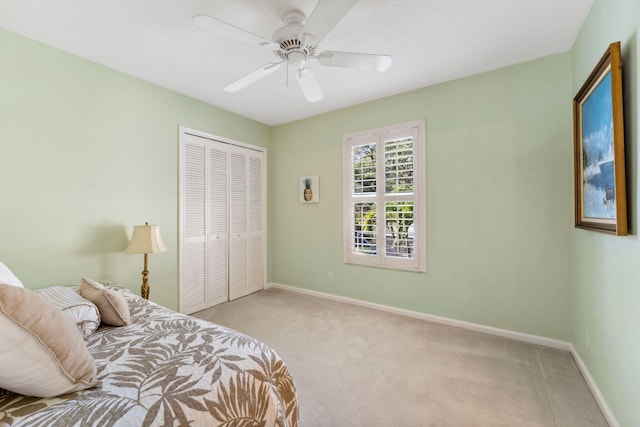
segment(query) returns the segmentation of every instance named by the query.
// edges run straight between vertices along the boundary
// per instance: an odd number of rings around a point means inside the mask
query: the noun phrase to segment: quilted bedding
[[[224,327],[175,312],[143,299],[124,289],[131,313],[131,324],[123,327],[101,327],[88,337],[87,346],[97,363],[99,386],[90,389],[52,398],[25,397],[0,390],[0,426],[219,426],[268,426],[295,427],[298,422],[298,407],[294,382],[286,365],[272,349],[262,342]]]

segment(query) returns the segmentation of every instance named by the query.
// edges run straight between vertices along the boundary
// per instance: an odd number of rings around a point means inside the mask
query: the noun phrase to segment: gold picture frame
[[[575,227],[593,231],[623,236],[628,235],[627,218],[625,159],[622,76],[622,70],[620,41],[611,44],[573,100],[574,142]]]

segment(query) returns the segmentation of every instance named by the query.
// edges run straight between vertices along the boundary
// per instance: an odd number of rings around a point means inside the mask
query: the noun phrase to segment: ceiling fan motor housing
[[[306,18],[303,12],[297,10],[293,10],[286,13],[283,17],[285,25],[276,31],[272,38],[274,42],[278,43],[279,48],[273,52],[278,57],[283,60],[300,61],[300,54],[304,55],[303,61],[308,56],[316,56],[318,47],[315,38],[305,33],[304,40],[300,40]]]

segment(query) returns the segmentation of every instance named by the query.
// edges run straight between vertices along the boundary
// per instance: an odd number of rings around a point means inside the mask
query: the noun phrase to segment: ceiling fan
[[[319,0],[311,15],[307,18],[301,10],[291,10],[283,15],[284,26],[275,31],[270,40],[246,30],[207,15],[201,14],[193,17],[194,23],[203,29],[272,50],[278,60],[258,68],[226,86],[224,90],[228,92],[235,92],[245,88],[266,76],[278,70],[283,63],[297,68],[296,79],[307,102],[316,102],[323,99],[323,94],[313,71],[308,65],[308,59],[317,60],[321,65],[365,70],[384,71],[392,65],[392,58],[388,55],[335,51],[329,50],[317,53],[319,44],[355,4],[359,0]]]

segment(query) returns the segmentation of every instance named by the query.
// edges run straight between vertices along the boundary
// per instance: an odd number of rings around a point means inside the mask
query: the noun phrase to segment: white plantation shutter
[[[424,156],[424,120],[402,124],[345,135],[343,141],[344,185],[343,189],[344,205],[344,250],[344,262],[349,263],[416,271],[426,271],[426,174]]]
[[[180,307],[183,312],[191,313],[263,289],[265,280],[265,213],[264,192],[265,176],[264,155],[262,151],[228,142],[215,140],[211,137],[195,134],[190,131],[183,131],[181,135],[181,208],[181,254],[180,261],[181,295]]]

